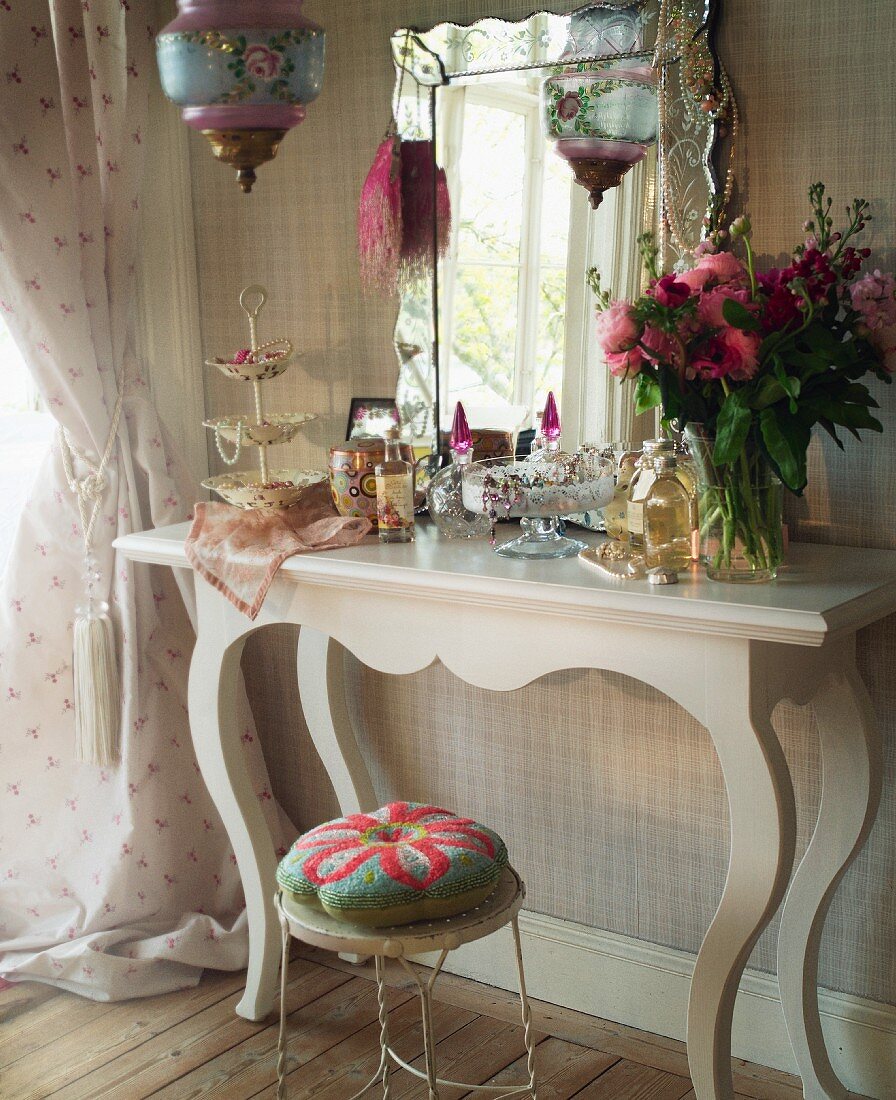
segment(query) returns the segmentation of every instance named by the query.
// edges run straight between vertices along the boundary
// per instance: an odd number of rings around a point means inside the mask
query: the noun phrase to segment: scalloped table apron
[[[836,886],[868,836],[879,803],[882,771],[881,737],[855,663],[855,631],[896,611],[896,552],[809,545],[792,546],[787,572],[772,585],[720,585],[694,573],[670,588],[655,589],[640,580],[621,586],[586,573],[576,560],[506,564],[485,543],[448,543],[423,523],[414,544],[365,546],[292,558],[281,567],[253,624],[210,585],[197,581],[198,639],[191,666],[189,704],[192,735],[203,775],[230,835],[244,884],[250,925],[250,964],[239,1014],[259,1021],[273,1006],[279,955],[279,928],[274,906],[276,858],[268,827],[245,771],[234,708],[241,654],[247,635],[264,624],[299,623],[298,662],[300,694],[308,728],[345,813],[376,808],[375,795],[352,729],[344,695],[344,648],[370,667],[393,674],[411,674],[440,659],[454,675],[481,688],[510,691],[569,664],[613,671],[650,682],[707,727],[721,763],[730,807],[731,850],[726,886],[695,963],[687,1020],[688,1059],[697,1100],[732,1100],[731,1031],[736,991],[750,950],[785,897],[778,947],[778,980],[787,1027],[807,1099],[845,1100],[847,1092],[834,1073],[822,1035],[817,996],[817,955],[823,924]],[[784,698],[814,706],[821,744],[825,788],[812,840],[788,890],[795,849],[795,809],[791,778],[770,714]],[[133,560],[186,568],[186,524],[119,538],[115,546]],[[538,615],[539,646],[532,646],[533,615]]]

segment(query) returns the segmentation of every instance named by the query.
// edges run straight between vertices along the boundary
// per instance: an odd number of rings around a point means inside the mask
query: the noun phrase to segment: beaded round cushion
[[[278,867],[276,882],[298,902],[318,904],[332,916],[349,922],[373,926],[385,926],[448,917],[476,907],[492,892],[508,859],[505,844],[494,831],[444,809],[419,803],[393,802],[372,813],[358,813],[327,822],[300,836]]]

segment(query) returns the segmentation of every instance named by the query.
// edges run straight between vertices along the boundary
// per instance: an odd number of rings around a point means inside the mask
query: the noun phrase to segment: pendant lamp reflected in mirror
[[[256,180],[255,168],[273,159],[285,134],[305,119],[306,107],[320,93],[324,70],[324,31],[302,15],[301,0],[178,0],[178,14],[155,39],[162,87],[167,97],[180,107],[183,121],[206,136],[217,158],[237,169],[237,183],[248,194]]]
[[[658,128],[657,87],[649,47],[645,47],[648,11],[644,3],[617,5],[605,2],[587,5],[571,14],[569,38],[564,54],[571,61],[555,70],[542,83],[542,116],[546,136],[554,145],[555,152],[568,161],[578,183],[589,192],[591,206],[596,209],[602,200],[604,191],[619,184],[627,171],[646,156],[648,148],[656,142]],[[574,61],[583,57],[597,60]]]

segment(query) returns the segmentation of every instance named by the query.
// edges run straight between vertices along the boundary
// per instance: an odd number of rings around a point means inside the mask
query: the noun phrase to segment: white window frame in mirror
[[[566,270],[566,305],[561,412],[565,438],[581,442],[587,439],[618,440],[631,438],[634,406],[617,379],[609,373],[590,334],[594,321],[594,297],[586,282],[586,271],[596,266],[604,284],[617,297],[636,297],[642,288],[643,267],[635,238],[655,224],[654,160],[652,156],[626,176],[621,187],[609,192],[599,213],[591,209],[584,194],[570,182],[569,247]],[[523,204],[526,212],[520,237],[518,331],[515,360],[513,406],[525,407],[530,415],[520,426],[530,426],[536,402],[534,361],[538,308],[538,287],[542,266],[538,252],[544,160],[553,153],[542,135],[539,94],[499,79],[489,82],[473,78],[438,89],[438,159],[446,173],[450,195],[458,196],[464,113],[469,102],[521,113],[526,119],[526,175]],[[454,326],[454,276],[458,262],[459,217],[455,211],[449,248],[442,266],[440,305],[440,402],[444,429],[450,421],[450,368]]]

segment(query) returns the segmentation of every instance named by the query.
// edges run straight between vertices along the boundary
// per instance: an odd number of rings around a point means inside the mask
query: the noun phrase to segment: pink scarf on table
[[[241,509],[229,504],[218,502],[196,504],[194,521],[186,541],[186,555],[193,568],[251,620],[256,618],[275,574],[284,560],[295,554],[358,545],[374,528],[365,517],[341,517],[334,511],[328,483],[322,482],[309,487],[293,507],[266,511]]]

